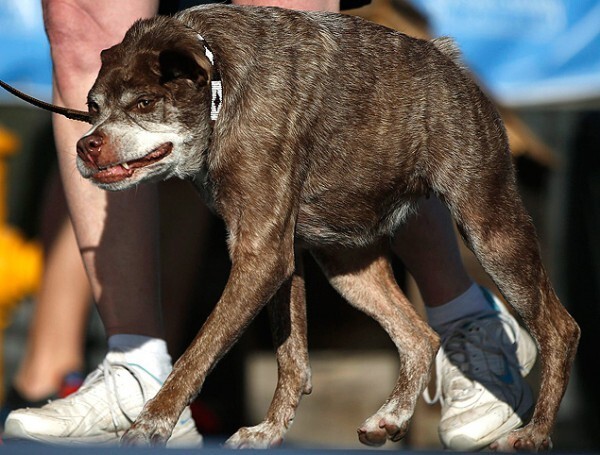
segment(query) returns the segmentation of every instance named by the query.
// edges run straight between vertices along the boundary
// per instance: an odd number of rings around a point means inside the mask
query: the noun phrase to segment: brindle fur
[[[380,410],[361,425],[358,436],[363,443],[376,445],[403,437],[418,396],[425,386],[439,342],[433,331],[419,318],[394,281],[387,256],[389,239],[412,211],[419,196],[436,195],[447,204],[466,241],[539,344],[542,367],[541,391],[530,423],[494,444],[492,448],[537,450],[549,446],[549,437],[568,378],[579,335],[578,326],[558,301],[542,265],[534,227],[520,200],[504,128],[495,108],[457,62],[456,49],[449,40],[421,41],[352,16],[214,5],[185,11],[172,18],[160,17],[136,23],[121,43],[102,54],[103,65],[89,98],[100,107],[93,112],[94,129],[79,142],[79,170],[105,189],[118,190],[144,181],[176,176],[192,179],[226,224],[232,265],[229,280],[216,307],[155,398],[149,401],[123,441],[165,443],[183,408],[196,396],[209,372],[269,300],[280,376],[266,420],[258,426],[239,430],[228,442],[233,447],[264,447],[279,443],[292,421],[302,394],[310,392],[304,289],[299,249],[310,249],[334,287],[353,305],[378,320],[399,349],[402,367],[395,388]],[[99,179],[97,171],[144,155],[161,141],[174,144],[172,153],[157,163],[136,169],[130,177],[117,181]],[[196,34],[200,33],[214,54],[223,83],[224,103],[216,123],[209,119],[211,65]],[[152,97],[149,109],[136,104],[139,95]]]

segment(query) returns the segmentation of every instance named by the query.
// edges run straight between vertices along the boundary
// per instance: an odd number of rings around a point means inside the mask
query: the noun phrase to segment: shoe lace
[[[490,311],[453,322],[447,326],[441,341],[441,345],[435,360],[435,370],[436,376],[434,397],[430,395],[428,388],[423,391],[423,397],[426,403],[433,404],[439,401],[443,406],[445,402],[442,385],[444,364],[448,362],[456,369],[460,370],[463,378],[475,378],[481,370],[489,370],[488,359],[492,356],[502,356],[506,361],[508,367],[522,370],[515,353],[519,342],[520,334],[519,327],[515,320],[501,312]],[[483,328],[481,323],[492,318],[499,320],[498,326],[504,332],[504,336],[500,335],[500,339],[515,340],[509,343],[493,340],[488,330]],[[446,397],[447,402],[470,398],[476,392],[473,381],[468,379],[469,386],[463,386],[461,391],[454,397]],[[468,346],[474,346],[481,352],[481,356],[474,355]]]
[[[122,400],[117,383],[117,369],[120,368],[124,369],[140,384],[142,383],[141,377],[139,373],[125,363],[117,362],[112,362],[106,358],[93,373],[89,375],[84,384],[84,386],[103,379],[108,405],[115,433],[118,437],[119,433],[118,410],[131,424],[135,420],[136,416],[130,416],[126,409],[122,404]],[[141,385],[139,386],[142,396],[143,403],[147,402],[144,389]]]

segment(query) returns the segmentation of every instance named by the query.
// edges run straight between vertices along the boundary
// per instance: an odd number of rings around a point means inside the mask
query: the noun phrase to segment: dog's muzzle
[[[173,143],[169,142],[163,143],[141,158],[122,162],[106,162],[102,158],[103,150],[106,146],[104,137],[99,134],[91,134],[80,139],[77,144],[77,152],[79,157],[82,161],[89,172],[85,177],[90,178],[98,183],[106,184],[115,183],[126,179],[132,176],[136,169],[147,167],[163,159],[171,153],[173,148]]]

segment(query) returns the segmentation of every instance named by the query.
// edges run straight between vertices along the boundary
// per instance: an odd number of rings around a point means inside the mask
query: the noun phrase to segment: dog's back
[[[216,125],[213,158],[217,162],[220,145],[230,150],[231,141],[244,144],[248,140],[235,133],[253,131],[252,157],[239,156],[240,167],[273,160],[261,159],[258,154],[276,149],[282,155],[277,161],[283,166],[296,166],[300,158],[311,167],[301,169],[302,203],[298,220],[298,233],[305,241],[367,243],[376,236],[393,232],[411,210],[409,199],[398,196],[425,193],[430,184],[426,162],[430,153],[438,153],[441,160],[465,149],[449,118],[460,117],[471,123],[466,128],[480,128],[471,118],[474,105],[484,105],[487,115],[496,115],[492,106],[457,64],[456,48],[447,39],[430,42],[413,38],[355,17],[318,12],[299,12],[276,8],[258,9],[211,5],[186,10],[176,18],[201,33],[217,57],[217,65],[223,77],[225,122]],[[431,139],[436,136],[445,142],[443,148],[431,149]],[[355,205],[354,200],[362,200],[365,204]],[[245,112],[243,117],[232,112]]]

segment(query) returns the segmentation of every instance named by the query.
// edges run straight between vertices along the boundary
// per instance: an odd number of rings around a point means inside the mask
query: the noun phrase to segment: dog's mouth
[[[136,169],[146,167],[163,159],[170,154],[173,148],[173,143],[169,142],[161,145],[153,150],[142,158],[137,159],[113,165],[103,168],[99,168],[99,170],[91,175],[91,178],[97,182],[107,184],[118,182],[126,179],[132,176]]]

